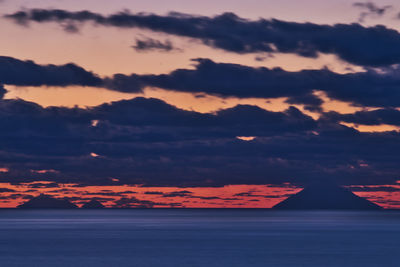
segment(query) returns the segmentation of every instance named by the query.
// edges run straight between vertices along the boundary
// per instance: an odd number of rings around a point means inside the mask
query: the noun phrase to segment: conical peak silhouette
[[[303,190],[296,194],[279,203],[273,207],[274,209],[311,210],[348,210],[383,209],[380,206],[356,195],[349,190],[330,181],[325,181],[323,182],[313,182],[306,186]]]
[[[95,199],[93,199],[83,205],[81,208],[88,209],[101,209],[106,207],[99,201]]]

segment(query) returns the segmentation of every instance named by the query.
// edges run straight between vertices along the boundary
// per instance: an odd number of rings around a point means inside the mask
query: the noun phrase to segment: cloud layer
[[[214,17],[198,16],[173,12],[164,16],[146,13],[138,13],[134,14],[127,11],[112,14],[107,16],[89,11],[79,11],[75,12],[57,9],[29,9],[4,16],[21,25],[27,25],[31,22],[41,23],[52,22],[59,23],[68,32],[76,32],[82,23],[88,22],[102,26],[124,28],[138,28],[196,39],[209,46],[231,52],[240,53],[275,52],[296,54],[301,56],[315,58],[320,53],[333,54],[350,63],[363,66],[385,66],[400,63],[400,32],[381,25],[370,27],[365,27],[359,24],[346,24],[324,25],[309,23],[302,23],[290,22],[273,19],[248,20],[240,17],[233,13],[225,13]],[[385,12],[374,6],[365,6],[377,14]]]
[[[72,63],[63,65],[39,65],[32,61],[23,61],[10,57],[0,56],[0,83],[25,86],[39,86],[43,85],[50,86],[63,86],[72,85],[95,86],[101,84],[101,79],[92,73]]]
[[[342,74],[336,73],[327,69],[307,70],[292,72],[277,68],[270,69],[264,67],[256,68],[243,65],[227,63],[218,63],[208,59],[194,59],[195,64],[194,69],[178,69],[166,74],[155,75],[151,74],[140,75],[136,74],[129,75],[121,74],[116,74],[111,77],[101,77],[74,64],[58,65],[39,65],[32,61],[23,61],[9,57],[0,57],[0,82],[8,85],[31,86],[65,86],[76,85],[91,86],[129,93],[139,93],[148,87],[155,87],[177,92],[203,93],[225,97],[248,98],[277,98],[286,97],[289,104],[304,104],[309,110],[320,111],[322,100],[315,96],[314,91],[322,91],[332,99],[348,102],[358,106],[363,106],[387,108],[395,108],[400,107],[400,69],[396,66],[384,68],[378,71],[371,69],[365,72]]]
[[[339,74],[326,69],[291,72],[278,68],[270,69],[262,67],[256,68],[237,64],[217,63],[209,59],[195,59],[196,65],[194,69],[178,69],[168,74],[154,75],[130,75],[116,74],[113,78],[105,80],[105,86],[113,90],[124,92],[140,92],[147,86],[156,87],[176,91],[198,93],[204,93],[226,97],[230,96],[242,98],[256,97],[261,98],[270,98],[285,97],[289,98],[288,102],[292,104],[304,104],[311,107],[320,105],[322,101],[312,94],[315,90],[324,91],[330,98],[353,103],[357,105],[379,107],[400,107],[400,79],[398,67],[390,67],[378,72],[371,69],[365,72],[343,74]]]
[[[108,77],[102,77],[73,63],[62,65],[43,65],[27,60],[0,56],[0,83],[6,85],[27,86],[90,86],[122,92],[141,92],[151,87],[177,92],[199,93],[224,97],[273,99],[286,97],[286,104],[304,105],[306,109],[320,113],[320,119],[312,118],[292,105],[282,112],[268,111],[252,105],[239,105],[209,113],[199,113],[178,108],[158,99],[137,98],[104,104],[89,108],[45,107],[19,99],[4,99],[6,90],[0,85],[0,178],[2,182],[18,183],[40,181],[85,185],[132,184],[152,186],[216,186],[236,184],[281,184],[286,182],[302,184],[315,180],[328,179],[343,184],[390,184],[399,180],[398,172],[400,132],[359,132],[340,123],[400,126],[400,68],[400,33],[384,26],[366,27],[359,24],[322,25],[311,23],[299,23],[270,19],[248,20],[231,13],[211,17],[174,13],[163,16],[153,14],[121,12],[107,16],[88,11],[74,12],[63,10],[32,9],[5,15],[11,20],[22,25],[50,22],[59,23],[69,33],[77,32],[84,23],[92,23],[98,26],[125,28],[139,28],[197,40],[210,47],[241,54],[250,53],[290,53],[315,59],[321,53],[332,54],[347,62],[362,66],[364,71],[343,74],[334,72],[326,68],[289,71],[279,68],[252,67],[238,64],[222,63],[206,58],[193,59],[194,67],[177,69],[165,74],[118,74]],[[344,101],[366,109],[350,114],[324,111],[316,91],[323,91],[330,99]],[[168,39],[160,40],[145,38],[136,40],[133,48],[141,52],[154,50],[168,52],[177,50]],[[157,202],[145,202],[135,197],[121,197],[119,206],[154,206]],[[357,4],[377,15],[384,14],[388,8]],[[189,196],[187,191],[175,191],[162,197]]]
[[[400,134],[396,132],[374,133],[362,133],[327,119],[315,120],[292,107],[284,112],[270,112],[254,106],[239,106],[219,111],[213,115],[182,110],[156,99],[137,98],[85,109],[53,107],[46,108],[21,100],[0,100],[0,122],[2,129],[0,136],[0,162],[4,171],[0,173],[1,181],[16,183],[43,180],[84,184],[138,184],[164,186],[217,186],[231,184],[278,184],[289,182],[302,184],[317,179],[332,179],[344,184],[383,184],[392,183],[398,179],[398,170]],[[252,136],[257,138],[251,141],[238,140],[237,136]]]

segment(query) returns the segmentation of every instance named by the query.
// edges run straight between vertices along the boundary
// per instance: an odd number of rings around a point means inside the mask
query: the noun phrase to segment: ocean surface
[[[344,211],[289,211],[216,209],[212,210],[174,209],[120,210],[12,210],[2,209],[0,213],[0,266],[139,266],[176,266],[344,266],[400,266],[400,212],[392,211],[362,212]]]

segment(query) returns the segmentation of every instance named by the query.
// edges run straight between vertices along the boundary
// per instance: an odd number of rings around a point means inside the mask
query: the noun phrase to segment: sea
[[[400,266],[400,212],[396,211],[277,211],[265,209],[166,209],[38,210],[1,209],[0,214],[0,266],[8,267],[17,266],[84,266],[128,266],[147,267],[160,266],[164,267],[193,266],[344,266]]]

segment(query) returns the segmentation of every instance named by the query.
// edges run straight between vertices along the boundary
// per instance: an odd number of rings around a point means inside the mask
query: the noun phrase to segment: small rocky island
[[[76,205],[65,199],[61,199],[55,198],[51,196],[43,194],[33,198],[26,202],[18,206],[18,208],[29,209],[73,209],[78,208]]]
[[[106,207],[99,201],[95,199],[93,199],[83,205],[82,206],[81,208],[86,209],[102,209]]]

